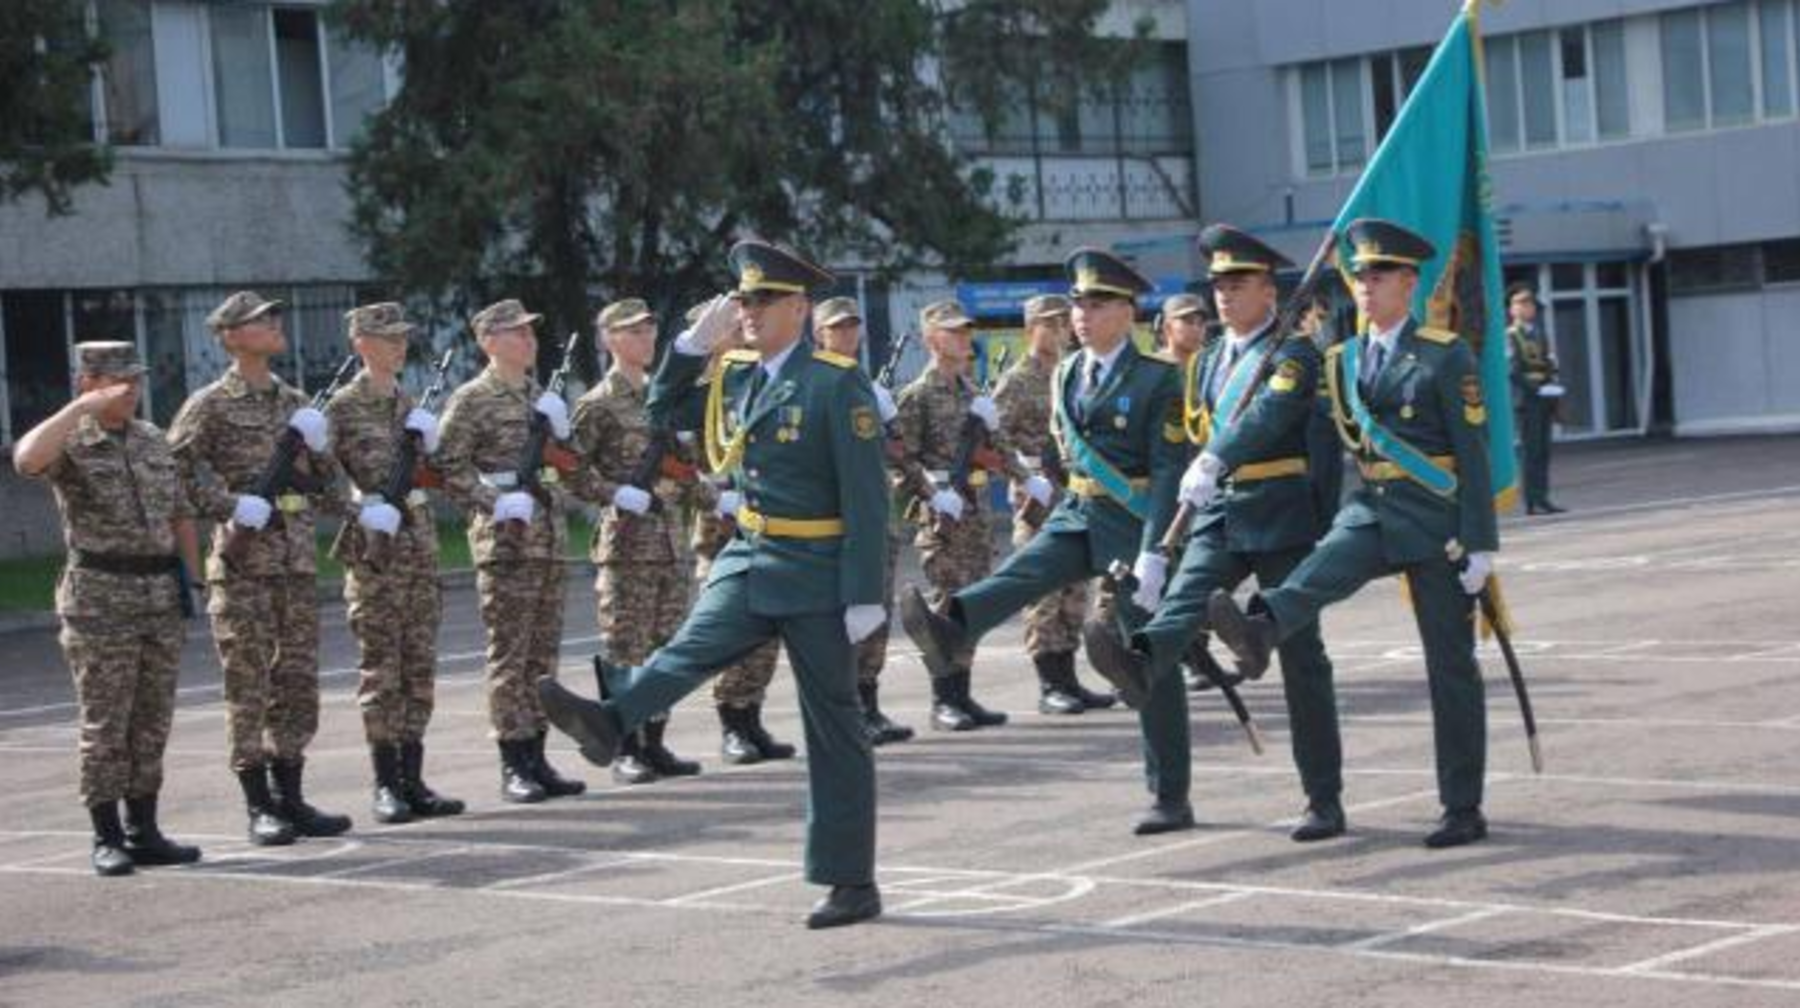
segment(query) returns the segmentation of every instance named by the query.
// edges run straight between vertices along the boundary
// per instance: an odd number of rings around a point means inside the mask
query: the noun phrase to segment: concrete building
[[[1700,4],[1668,0],[1514,0],[1482,11],[1495,195],[1509,279],[1533,279],[1543,294],[1570,396],[1565,402],[1563,436],[1586,437],[1663,429],[1694,434],[1800,430],[1800,156],[1800,41],[1795,0],[1741,0]],[[1455,0],[1189,0],[1192,88],[1200,155],[1201,216],[1235,222],[1269,236],[1302,261],[1318,241],[1459,7]]]

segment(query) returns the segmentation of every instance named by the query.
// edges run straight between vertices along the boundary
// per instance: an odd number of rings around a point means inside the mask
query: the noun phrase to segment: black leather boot
[[[548,762],[545,751],[547,730],[540,730],[539,734],[529,743],[534,775],[548,797],[554,798],[580,795],[586,791],[586,785],[582,781],[562,777]]]
[[[957,673],[958,684],[957,688],[964,710],[973,720],[977,727],[994,727],[1006,724],[1009,716],[1004,712],[994,711],[984,707],[972,697],[972,673],[966,669]]]
[[[761,721],[761,704],[756,704],[745,708],[745,729],[760,751],[765,760],[784,760],[794,758],[797,752],[796,746],[778,741],[769,733]]]
[[[1053,652],[1034,655],[1033,660],[1040,683],[1039,712],[1048,715],[1078,715],[1086,712],[1087,706],[1074,692],[1073,655],[1069,653]]]
[[[763,761],[763,754],[747,729],[745,721],[745,709],[724,705],[716,708],[721,726],[721,759],[729,765],[753,765]]]
[[[533,804],[543,802],[547,796],[542,786],[538,783],[533,768],[530,740],[520,739],[509,740],[503,739],[498,741],[500,756],[500,795],[505,802],[517,804]]]
[[[304,763],[303,757],[286,760],[272,760],[269,764],[269,772],[273,786],[272,794],[284,818],[292,823],[297,834],[304,837],[331,837],[343,834],[352,828],[352,819],[348,816],[324,812],[312,806],[305,800],[303,787]]]
[[[681,758],[666,746],[665,742],[667,719],[659,719],[647,723],[642,730],[644,741],[643,756],[659,775],[666,777],[681,777],[698,775],[701,771],[701,766],[698,762]]]
[[[157,866],[191,864],[201,860],[201,850],[195,846],[179,844],[169,839],[161,832],[158,822],[158,799],[156,795],[126,799],[125,849],[135,864],[142,866]]]
[[[460,800],[439,795],[423,781],[422,772],[424,749],[422,741],[415,741],[399,743],[401,786],[402,794],[415,815],[429,818],[456,815],[465,811],[465,803]]]
[[[1238,607],[1231,594],[1223,589],[1216,589],[1208,601],[1208,614],[1214,635],[1232,651],[1236,660],[1238,672],[1244,679],[1258,680],[1268,668],[1271,653],[1277,642],[1277,627],[1267,614],[1255,612],[1247,614]]]
[[[135,862],[125,849],[126,840],[116,801],[107,801],[88,806],[94,832],[91,862],[96,874],[107,878],[133,874]]]
[[[644,734],[643,729],[625,735],[611,766],[611,773],[615,782],[626,785],[638,785],[652,783],[659,780],[660,776],[644,756]]]
[[[912,739],[915,733],[911,728],[892,721],[879,707],[879,683],[859,683],[858,690],[862,708],[864,734],[873,747]]]
[[[962,682],[958,675],[934,676],[931,681],[933,700],[931,724],[934,731],[963,732],[975,730],[977,725],[973,717],[964,707],[963,695],[959,688]]]
[[[294,826],[283,815],[270,794],[266,770],[262,765],[236,772],[245,799],[248,822],[247,837],[250,844],[258,846],[285,846],[293,843],[297,836]]]
[[[399,765],[400,757],[398,749],[392,743],[371,744],[370,752],[374,775],[374,786],[372,800],[372,814],[377,823],[394,824],[411,822],[414,818],[413,811],[403,795]]]

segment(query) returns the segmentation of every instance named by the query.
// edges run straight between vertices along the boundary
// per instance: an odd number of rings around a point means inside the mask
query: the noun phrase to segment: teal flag
[[[1347,224],[1360,217],[1385,217],[1431,240],[1439,254],[1423,265],[1414,314],[1427,325],[1460,333],[1477,355],[1486,399],[1492,484],[1498,506],[1509,506],[1516,493],[1517,475],[1505,334],[1505,308],[1499,246],[1494,225],[1477,0],[1470,0],[1443,39],[1334,223],[1340,262],[1347,261],[1348,249],[1340,244]]]

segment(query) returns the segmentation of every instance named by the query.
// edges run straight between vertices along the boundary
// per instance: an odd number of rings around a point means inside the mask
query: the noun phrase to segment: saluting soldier
[[[886,618],[881,596],[888,503],[883,476],[881,425],[871,388],[854,361],[808,347],[802,339],[811,292],[828,287],[835,278],[792,251],[748,240],[731,249],[748,350],[729,354],[723,374],[702,393],[697,383],[712,345],[730,328],[735,305],[721,296],[676,341],[656,376],[649,402],[654,423],[703,419],[709,468],[735,473],[743,503],[737,514],[738,535],[720,555],[689,617],[672,640],[637,668],[612,670],[610,697],[599,704],[579,698],[551,679],[541,683],[546,707],[557,726],[577,738],[587,758],[604,765],[616,753],[621,737],[698,686],[718,669],[774,637],[783,639],[795,670],[809,755],[807,880],[832,888],[807,919],[809,928],[838,927],[874,917],[882,910],[874,875],[875,809],[874,760],[861,725],[852,649]]]
[[[1349,597],[1372,579],[1398,574],[1405,578],[1424,649],[1434,719],[1438,788],[1445,814],[1424,843],[1436,849],[1476,842],[1488,834],[1481,807],[1486,747],[1485,695],[1475,652],[1473,598],[1485,587],[1498,543],[1486,442],[1486,406],[1474,355],[1455,333],[1421,326],[1410,315],[1422,263],[1436,254],[1428,240],[1390,221],[1367,218],[1352,222],[1345,232],[1353,247],[1353,290],[1360,314],[1368,320],[1366,334],[1331,349],[1325,365],[1336,419],[1360,467],[1364,482],[1338,513],[1331,530],[1285,580],[1253,596],[1247,616],[1222,589],[1208,608],[1215,632],[1237,655],[1242,671],[1254,678],[1266,667],[1270,650],[1314,626],[1323,608]]]
[[[662,461],[647,482],[637,472],[653,440],[646,404],[649,367],[656,353],[656,321],[645,300],[625,297],[604,307],[596,318],[596,335],[604,342],[612,365],[600,382],[577,401],[572,421],[582,461],[571,487],[578,496],[605,507],[591,540],[590,556],[596,567],[595,591],[598,623],[606,658],[614,664],[637,665],[673,634],[686,610],[690,587],[687,567],[678,549],[679,519],[685,504],[711,508],[718,494],[696,475],[682,482],[664,476]],[[698,775],[700,764],[679,757],[665,745],[668,713],[662,711],[624,741],[612,768],[613,779],[626,784],[650,783],[663,777]],[[691,465],[672,436],[660,448],[673,463]]]
[[[144,369],[131,342],[87,342],[75,346],[78,367],[76,399],[20,438],[14,448],[14,465],[22,475],[50,483],[63,519],[67,562],[56,592],[56,609],[63,626],[59,640],[75,686],[80,720],[79,794],[93,825],[92,868],[101,876],[129,875],[135,867],[191,863],[200,860],[199,848],[173,842],[159,830],[158,801],[163,782],[163,758],[171,727],[187,605],[178,548],[193,537],[190,505],[161,430],[136,418]]]
[[[329,837],[349,830],[350,817],[320,812],[303,795],[304,751],[318,730],[319,706],[315,515],[319,509],[341,518],[351,512],[338,484],[338,467],[329,454],[328,422],[304,395],[274,374],[269,362],[286,350],[280,303],[245,290],[228,296],[206,320],[234,363],[221,378],[190,396],[175,418],[167,436],[200,515],[215,521],[205,575],[215,642],[223,672],[231,764],[246,800],[250,843],[283,846],[298,836]],[[305,450],[297,457],[297,487],[282,490],[273,504],[253,492],[284,431],[292,428],[303,439]],[[227,554],[235,535],[243,546]]]
[[[773,638],[718,672],[711,691],[721,729],[721,758],[729,765],[752,765],[768,760],[784,760],[796,757],[796,747],[773,736],[762,722],[761,711],[780,658],[780,641]],[[704,585],[709,581],[713,563],[736,536],[736,511],[742,503],[742,494],[729,486],[730,474],[720,474],[728,481],[715,508],[697,510],[691,543],[695,554],[695,584]],[[700,381],[708,390],[724,368],[727,355],[744,347],[741,318],[733,316],[709,353],[708,363]],[[703,302],[690,308],[685,319],[691,327],[711,302]]]
[[[1320,532],[1309,475],[1308,434],[1314,415],[1321,354],[1304,335],[1276,341],[1276,271],[1293,264],[1260,240],[1226,224],[1204,229],[1198,245],[1207,262],[1223,334],[1184,375],[1184,418],[1190,438],[1201,450],[1182,479],[1181,498],[1195,513],[1173,576],[1151,619],[1124,640],[1113,623],[1095,623],[1090,630],[1090,657],[1131,695],[1147,697],[1140,706],[1149,772],[1170,801],[1185,791],[1190,777],[1190,740],[1186,701],[1175,669],[1205,625],[1208,600],[1216,590],[1231,590],[1253,574],[1259,584],[1276,585],[1304,558]],[[1314,622],[1298,629],[1281,644],[1283,682],[1291,719],[1293,752],[1310,805],[1292,839],[1311,842],[1342,834],[1341,761],[1331,667]]]
[[[966,479],[972,492],[967,498],[951,485],[952,471],[971,423],[980,423],[990,435],[1000,427],[997,406],[971,380],[974,322],[956,300],[949,300],[930,304],[920,312],[920,328],[930,361],[925,370],[899,393],[897,426],[903,449],[898,465],[900,488],[911,499],[905,514],[919,525],[915,540],[933,604],[941,604],[958,590],[985,577],[992,570],[991,513],[987,470],[973,465]],[[973,649],[931,669],[933,698],[932,728],[944,731],[964,731],[1005,724],[1008,715],[982,706],[971,694]]]
[[[405,439],[419,437],[425,456],[437,447],[437,418],[417,405],[399,383],[413,326],[398,303],[383,302],[356,307],[345,315],[350,342],[364,366],[324,407],[333,433],[333,454],[348,478],[358,505],[357,521],[345,523],[332,551],[345,566],[344,592],[349,625],[358,642],[360,679],[357,696],[374,773],[372,813],[377,822],[396,823],[463,812],[464,802],[439,795],[423,781],[424,734],[434,708],[437,634],[442,610],[436,525],[424,488],[415,488],[402,500],[388,500],[383,496]]]
[[[1074,252],[1065,264],[1072,281],[1073,327],[1084,349],[1059,365],[1054,388],[1055,432],[1071,473],[1070,490],[1036,536],[989,577],[951,594],[946,604],[934,610],[915,585],[901,600],[903,624],[934,674],[946,674],[989,631],[1031,602],[1064,586],[1103,575],[1113,562],[1130,559],[1145,598],[1156,598],[1168,568],[1158,543],[1174,511],[1176,492],[1187,458],[1178,373],[1168,361],[1140,353],[1130,338],[1137,298],[1153,285],[1122,260],[1102,250],[1082,248]],[[1183,796],[1157,794],[1157,802],[1136,827],[1141,834],[1191,827],[1192,813]],[[1124,613],[1135,622],[1142,614]]]
[[[1528,283],[1517,283],[1508,288],[1507,301],[1510,322],[1507,334],[1512,393],[1523,459],[1525,497],[1528,514],[1556,514],[1566,510],[1549,500],[1549,473],[1555,417],[1562,388],[1557,382],[1558,369],[1551,343],[1538,321],[1539,307],[1535,287]]]
[[[558,468],[547,460],[536,475],[519,472],[536,414],[559,444],[572,436],[567,406],[560,396],[541,389],[532,374],[537,358],[536,323],[542,319],[512,298],[485,307],[469,323],[488,362],[483,372],[457,389],[445,405],[436,460],[447,497],[465,512],[482,619],[487,631],[486,681],[491,730],[500,752],[501,798],[516,804],[583,793],[585,784],[560,776],[545,757],[546,722],[536,685],[556,671],[563,622],[566,495]]]
[[[858,691],[862,703],[864,728],[871,745],[878,746],[913,739],[914,730],[889,718],[879,707],[879,682],[888,651],[890,624],[885,622],[857,645]],[[854,360],[859,359],[862,342],[862,317],[856,300],[848,297],[833,297],[819,303],[813,310],[813,336],[820,349]],[[892,602],[901,538],[891,524],[887,536],[886,577],[883,592],[883,606]],[[893,421],[898,412],[897,403],[886,388],[871,384],[883,426]]]
[[[1051,434],[1052,388],[1054,373],[1074,334],[1069,319],[1072,306],[1067,296],[1050,294],[1031,298],[1021,307],[1025,326],[1025,355],[998,382],[993,395],[1001,418],[998,439],[1006,451],[1015,452],[1028,476],[1012,486],[1014,548],[1022,548],[1038,533],[1058,494],[1066,492],[1046,469],[1045,460],[1054,453],[1050,468],[1060,467],[1060,453]],[[1113,695],[1088,691],[1077,678],[1075,660],[1088,603],[1088,585],[1078,581],[1034,601],[1025,611],[1025,644],[1039,678],[1039,711],[1044,714],[1072,715],[1116,705]]]

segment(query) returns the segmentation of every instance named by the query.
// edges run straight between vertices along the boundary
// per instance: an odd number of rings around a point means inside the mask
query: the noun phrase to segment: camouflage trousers
[[[1070,653],[1079,649],[1081,628],[1088,610],[1088,588],[1087,583],[1077,582],[1041,598],[1027,607],[1024,613],[1025,633],[1024,639],[1028,654],[1034,658],[1046,654]],[[1012,539],[1015,548],[1022,546],[1037,534],[1039,526],[1027,523],[1020,517],[1015,517]]]
[[[172,611],[164,618],[138,617],[129,621],[66,617],[59,640],[73,679],[79,707],[79,794],[84,804],[92,805],[157,794],[163,781],[163,757],[171,729],[178,672],[185,629],[180,616]]]
[[[611,664],[634,667],[644,665],[652,652],[668,641],[679,627],[687,611],[690,593],[688,571],[683,563],[631,562],[599,564],[595,584],[597,619],[604,653]],[[651,721],[667,721],[667,711],[651,717]]]
[[[767,689],[774,677],[780,654],[780,639],[777,635],[734,664],[722,670],[714,681],[712,693],[716,707],[740,709],[760,705],[765,701]],[[696,585],[704,585],[710,573],[712,558],[700,555],[696,560],[695,581]]]
[[[480,612],[487,632],[486,684],[492,734],[495,739],[513,741],[533,738],[545,730],[547,723],[538,694],[537,682],[556,673],[562,628],[564,566],[560,559],[522,559],[479,566],[476,573]]]
[[[941,609],[958,590],[983,579],[992,571],[993,551],[990,533],[990,514],[983,508],[969,507],[959,521],[922,525],[915,542],[920,552],[921,565],[928,584],[926,599],[934,609]],[[953,658],[966,671],[973,659],[973,647]]]
[[[435,564],[431,558],[407,558],[413,563],[391,565],[381,571],[359,564],[346,567],[345,596],[349,624],[358,644],[360,678],[356,699],[363,715],[365,738],[372,746],[420,741],[434,709],[436,637],[441,618],[441,592]]]
[[[269,759],[298,760],[318,729],[320,702],[318,674],[318,619],[315,576],[231,577],[212,583],[208,608],[223,675],[230,763],[233,772],[261,767]]]

